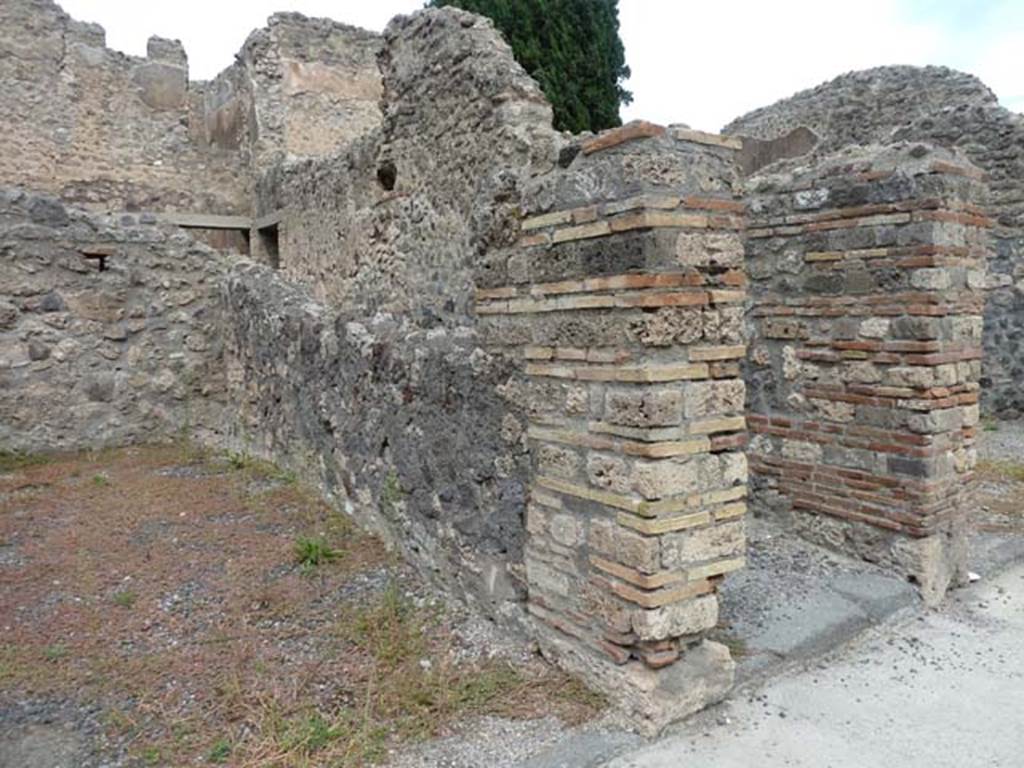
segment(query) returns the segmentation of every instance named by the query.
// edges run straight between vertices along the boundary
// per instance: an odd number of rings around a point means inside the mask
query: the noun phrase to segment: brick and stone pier
[[[945,152],[909,145],[851,149],[823,159],[773,169],[773,173],[750,181],[747,265],[752,281],[752,341],[748,364],[748,419],[753,437],[749,451],[758,509],[774,513],[807,538],[887,566],[918,584],[925,599],[934,603],[966,575],[965,516],[971,513],[971,474],[976,458],[973,446],[977,425],[988,220],[977,205],[984,199],[980,172]]]
[[[529,428],[535,466],[528,507],[525,561],[529,611],[540,628],[543,648],[571,668],[583,669],[647,728],[656,728],[722,697],[732,683],[733,663],[726,648],[704,638],[718,620],[717,584],[730,572],[744,566],[746,495],[744,392],[740,363],[746,352],[742,320],[746,282],[741,235],[744,205],[735,196],[734,156],[738,141],[678,128],[634,124],[583,142],[569,167],[539,182],[530,199],[551,202],[527,213],[517,248],[508,253],[508,284],[478,290],[477,312],[521,357],[523,371],[538,400]]]

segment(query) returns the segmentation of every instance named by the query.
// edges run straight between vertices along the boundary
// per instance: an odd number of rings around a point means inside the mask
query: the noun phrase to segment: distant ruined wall
[[[73,20],[51,0],[7,0],[0,9],[0,182],[57,194],[68,203],[94,209],[243,215],[252,212],[254,179],[283,161],[332,154],[380,123],[380,76],[376,61],[381,36],[324,19],[309,19],[298,14],[277,14],[249,37],[236,62],[210,82],[189,81],[186,54],[178,41],[150,38],[147,58],[127,56],[107,48],[102,27]]]
[[[982,380],[982,405],[987,412],[1012,417],[1024,414],[1024,312],[1024,117],[999,106],[995,95],[974,76],[939,67],[884,67],[846,75],[739,118],[724,128],[724,133],[770,139],[804,126],[821,137],[820,151],[831,151],[846,145],[898,141],[919,141],[960,150],[970,161],[988,173],[990,193],[987,209],[995,221],[993,251],[990,258],[984,337],[985,359]]]
[[[225,266],[221,256],[183,234],[133,217],[106,217],[68,208],[52,197],[0,187],[0,448],[30,451],[84,449],[164,439],[192,432],[202,437],[219,428],[224,393],[216,290]]]
[[[49,0],[8,0],[0,8],[0,184],[17,185],[56,194],[69,203],[102,210],[199,210],[210,213],[236,213],[248,210],[248,177],[236,151],[216,137],[203,136],[205,91],[202,84],[189,84],[185,53],[177,42],[151,37],[148,58],[128,57],[105,47],[102,27],[75,21]]]
[[[780,519],[809,539],[880,564],[915,581],[927,601],[936,602],[966,577],[966,518],[975,511],[972,488],[981,368],[982,317],[990,221],[980,206],[985,200],[982,172],[952,154],[915,143],[881,147],[849,147],[838,152],[775,165],[748,181],[747,267],[751,280],[749,321],[751,344],[746,373],[754,508]]]
[[[322,18],[309,18],[293,13],[277,13],[270,17],[267,27],[252,32],[239,54],[239,66],[245,70],[252,91],[251,118],[252,163],[257,173],[289,158],[318,157],[335,153],[342,147],[380,124],[381,78],[376,59],[381,47],[381,35]]]

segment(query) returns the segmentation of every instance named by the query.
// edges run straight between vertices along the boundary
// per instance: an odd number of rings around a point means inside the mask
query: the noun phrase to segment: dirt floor
[[[598,697],[541,662],[526,645],[443,603],[375,539],[362,533],[276,468],[240,457],[204,455],[181,447],[153,447],[54,457],[0,456],[0,767],[5,768],[124,766],[358,766],[390,759],[411,744],[448,733],[467,718],[495,716],[505,719],[556,718],[569,726],[592,718],[602,705]]]

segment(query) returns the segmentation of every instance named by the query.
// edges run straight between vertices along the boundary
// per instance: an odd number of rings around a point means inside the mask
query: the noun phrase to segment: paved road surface
[[[651,745],[635,749],[604,764],[608,768],[930,768],[1024,768],[1024,567],[1023,563],[961,592],[941,610],[872,629],[851,647],[802,671],[785,674],[682,726],[680,730]]]

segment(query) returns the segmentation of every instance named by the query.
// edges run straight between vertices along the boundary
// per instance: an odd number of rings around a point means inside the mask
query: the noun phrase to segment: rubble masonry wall
[[[725,133],[771,139],[801,127],[813,130],[820,139],[819,150],[829,152],[846,145],[916,141],[959,150],[969,161],[986,172],[989,197],[985,208],[994,221],[988,269],[984,335],[984,360],[981,381],[983,410],[1010,419],[1024,414],[1024,389],[1018,384],[1024,377],[1024,117],[1000,106],[995,95],[976,77],[941,67],[882,67],[860,72],[854,72],[738,118],[723,129]]]
[[[965,519],[970,513],[982,359],[982,319],[990,221],[979,204],[985,200],[980,171],[944,151],[917,144],[847,149],[835,154],[777,164],[748,181],[747,269],[751,278],[750,347],[747,370],[754,509],[776,515],[806,538],[883,565],[914,580],[928,601],[936,602],[966,575]]]

